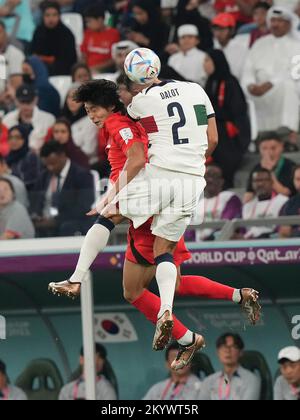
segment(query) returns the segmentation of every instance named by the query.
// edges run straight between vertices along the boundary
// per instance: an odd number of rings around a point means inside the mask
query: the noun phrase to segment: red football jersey
[[[101,140],[105,139],[108,157],[111,167],[111,171],[110,180],[115,183],[127,160],[127,152],[134,142],[140,142],[144,144],[145,154],[147,158],[148,144],[148,137],[143,127],[138,123],[133,122],[128,116],[123,115],[120,113],[115,113],[110,116],[106,120],[100,134]]]

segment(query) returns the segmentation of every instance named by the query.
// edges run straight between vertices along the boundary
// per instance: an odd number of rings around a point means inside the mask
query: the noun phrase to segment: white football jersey
[[[151,164],[173,171],[203,176],[205,172],[205,156],[208,146],[207,130],[208,118],[215,116],[211,102],[202,87],[195,83],[174,81],[165,81],[145,89],[133,99],[127,110],[129,115],[135,120],[139,120],[146,130],[149,138],[149,160]]]

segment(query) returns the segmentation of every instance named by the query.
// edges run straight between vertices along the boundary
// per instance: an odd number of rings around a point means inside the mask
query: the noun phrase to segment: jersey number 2
[[[189,143],[189,139],[187,138],[179,138],[179,136],[178,129],[184,127],[186,123],[186,118],[182,107],[178,102],[174,102],[169,104],[167,109],[169,117],[173,117],[175,116],[175,112],[173,111],[177,110],[180,120],[179,122],[173,124],[172,128],[173,138],[174,145],[185,144]]]

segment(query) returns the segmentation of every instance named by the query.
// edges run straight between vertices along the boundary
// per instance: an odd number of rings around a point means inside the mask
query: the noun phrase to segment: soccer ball
[[[124,68],[126,74],[130,80],[138,84],[146,84],[150,82],[154,79],[158,77],[161,69],[161,63],[159,58],[152,50],[145,48],[137,48],[129,53],[125,59]]]

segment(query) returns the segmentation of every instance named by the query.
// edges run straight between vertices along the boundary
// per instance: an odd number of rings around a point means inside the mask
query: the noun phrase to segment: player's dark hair
[[[168,361],[169,353],[173,350],[179,350],[180,346],[178,343],[178,342],[175,341],[171,343],[167,348],[165,353],[165,357],[166,361]]]
[[[118,94],[117,89],[117,85],[113,82],[103,79],[95,80],[89,81],[83,84],[74,92],[73,99],[77,102],[83,103],[88,102],[96,106],[100,106],[107,109],[114,106],[114,112],[121,112],[125,114],[126,110],[124,105],[121,101]]]
[[[293,174],[292,179],[294,179],[296,172],[296,171],[300,170],[300,164],[297,164],[293,169]],[[1,157],[0,160],[1,162]]]
[[[40,153],[41,158],[45,158],[49,157],[52,153],[59,155],[66,154],[65,147],[65,146],[54,140],[51,140],[43,145],[43,146]]]
[[[245,348],[244,343],[242,339],[238,334],[230,333],[225,333],[217,339],[216,344],[217,349],[218,349],[223,346],[226,345],[227,341],[228,338],[232,338],[236,347],[241,351]]]

